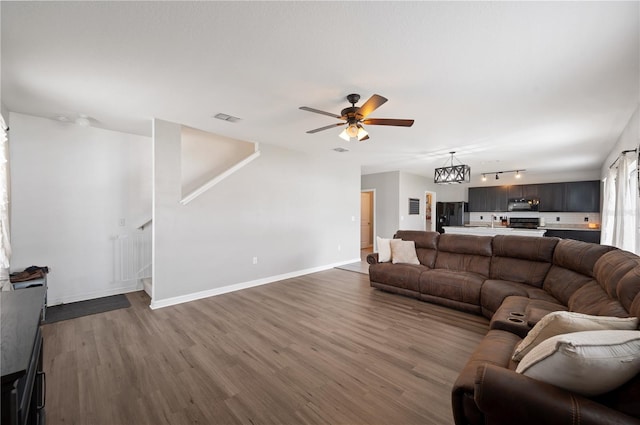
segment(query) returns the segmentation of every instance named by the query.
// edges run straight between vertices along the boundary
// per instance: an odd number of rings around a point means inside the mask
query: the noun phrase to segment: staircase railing
[[[152,277],[151,230],[150,225],[143,228],[126,234],[118,235],[114,241],[114,280],[122,282],[137,280]]]

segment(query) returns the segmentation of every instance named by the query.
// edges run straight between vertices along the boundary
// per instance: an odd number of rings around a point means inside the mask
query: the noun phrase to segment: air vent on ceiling
[[[334,148],[333,150],[340,153],[346,152],[350,151],[348,149],[340,147],[336,147],[338,148]]]
[[[214,118],[226,121],[235,123],[241,120],[240,118],[236,117],[227,114],[221,113],[219,113],[215,115]]]

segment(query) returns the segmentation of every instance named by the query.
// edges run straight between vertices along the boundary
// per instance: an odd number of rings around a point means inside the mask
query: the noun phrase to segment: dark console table
[[[1,354],[1,425],[18,425],[45,424],[45,375],[43,369],[43,340],[40,328],[40,320],[43,304],[45,288],[41,286],[13,291],[0,292],[1,338],[0,350]]]

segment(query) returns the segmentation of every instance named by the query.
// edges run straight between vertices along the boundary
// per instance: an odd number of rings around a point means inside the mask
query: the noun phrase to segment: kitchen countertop
[[[494,226],[493,228],[489,226],[443,226],[444,232],[452,234],[460,234],[483,235],[491,236],[498,235],[511,235],[524,236],[541,237],[546,233],[546,229],[521,229],[502,226]]]

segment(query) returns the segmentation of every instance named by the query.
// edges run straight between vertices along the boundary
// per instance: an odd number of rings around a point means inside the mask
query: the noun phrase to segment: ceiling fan
[[[340,115],[304,106],[300,107],[299,109],[333,117],[345,121],[339,123],[333,124],[305,132],[311,134],[339,126],[347,125],[347,127],[339,136],[347,141],[353,138],[362,141],[369,139],[368,133],[362,125],[379,125],[411,127],[415,120],[407,119],[367,118],[367,116],[387,101],[385,97],[375,94],[368,99],[362,106],[358,107],[354,106],[360,99],[360,94],[350,94],[345,98],[353,105],[342,110]]]

